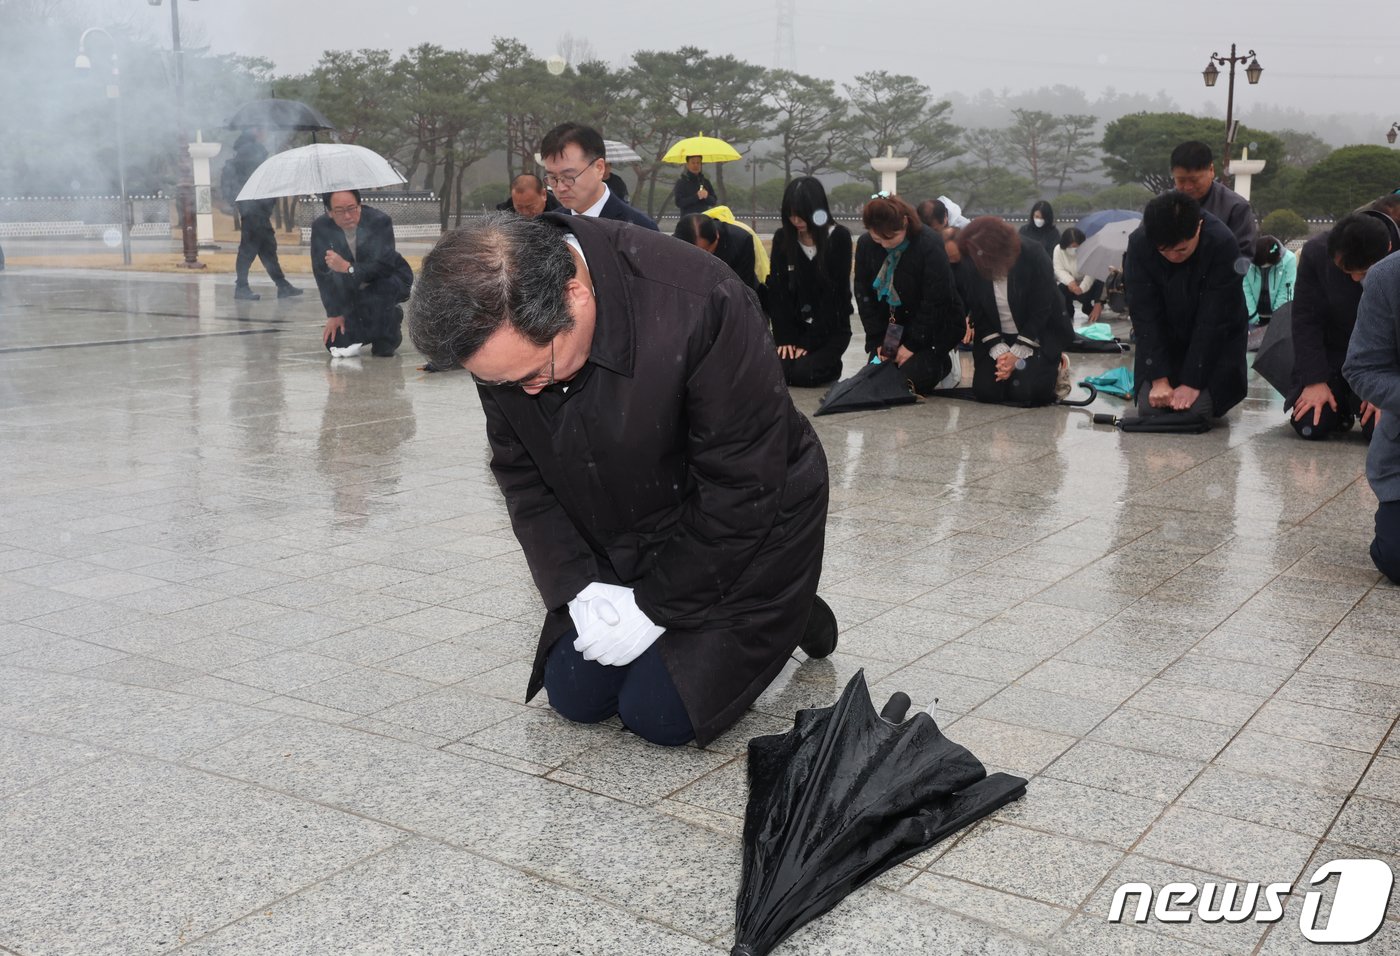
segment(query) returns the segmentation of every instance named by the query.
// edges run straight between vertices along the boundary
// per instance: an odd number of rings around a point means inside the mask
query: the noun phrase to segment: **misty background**
[[[242,102],[270,95],[307,99],[338,123],[345,138],[382,150],[412,174],[411,185],[445,193],[443,217],[481,204],[526,163],[524,146],[544,127],[567,118],[605,117],[605,135],[642,145],[691,131],[685,102],[674,102],[677,124],[625,130],[619,117],[665,94],[633,88],[608,105],[619,77],[637,78],[640,51],[670,52],[655,62],[683,74],[687,64],[733,63],[823,80],[857,114],[866,97],[900,93],[909,125],[926,128],[926,141],[895,141],[896,153],[928,147],[922,171],[906,183],[977,195],[983,209],[1026,208],[1034,195],[1089,197],[1112,186],[1151,181],[1105,164],[1100,141],[1124,115],[1184,113],[1219,122],[1225,115],[1227,77],[1208,90],[1200,78],[1210,53],[1255,50],[1265,73],[1256,87],[1237,76],[1235,113],[1274,166],[1256,181],[1256,205],[1307,205],[1296,193],[1306,172],[1340,146],[1364,145],[1370,162],[1382,162],[1386,131],[1400,115],[1391,100],[1400,72],[1400,54],[1390,54],[1400,33],[1376,0],[1355,0],[1337,17],[1312,4],[1116,5],[1082,9],[1029,0],[933,8],[904,1],[712,0],[696,5],[615,0],[603,7],[546,0],[523,6],[428,0],[393,5],[341,0],[333,6],[272,0],[179,0],[186,78],[186,132],[232,144],[223,122]],[[171,193],[180,134],[174,112],[169,0],[0,0],[0,75],[9,94],[0,105],[0,196],[116,192],[113,104],[105,95],[113,46],[102,35],[89,39],[90,71],[72,68],[82,29],[97,25],[113,33],[120,58],[129,190]],[[551,55],[565,58],[570,92],[552,102],[557,111],[520,107],[520,122],[496,132],[469,111],[502,95],[485,80],[535,73]],[[438,117],[365,110],[369,89],[347,89],[358,77],[402,77],[428,68],[457,71],[457,103],[438,103]],[[776,158],[775,119],[726,127],[712,108],[706,122],[766,164],[719,169],[737,195],[793,172],[793,154]],[[1015,160],[1040,113],[1051,118],[1044,137],[1075,135],[1081,155],[1055,172]],[[846,151],[814,170],[832,185],[871,175],[859,169],[859,152],[884,142],[877,128],[834,136]],[[623,170],[654,207],[656,181],[675,174],[652,163]],[[914,84],[864,82],[877,73]],[[442,86],[420,92],[422,100],[447,96]],[[451,56],[422,56],[427,42]],[[674,57],[688,46],[706,59]],[[305,144],[305,134],[269,146]],[[517,41],[503,55],[497,38]],[[1085,127],[1067,135],[1066,119]]]

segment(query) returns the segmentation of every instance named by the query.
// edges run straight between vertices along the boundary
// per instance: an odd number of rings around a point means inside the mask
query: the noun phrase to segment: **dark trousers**
[[[341,348],[358,343],[371,345],[372,354],[381,357],[392,356],[402,342],[402,308],[392,300],[366,295],[357,295],[353,307],[345,317],[345,330],[326,343],[328,349],[332,347]]]
[[[1375,515],[1375,536],[1370,548],[1370,555],[1377,569],[1393,582],[1400,585],[1400,501],[1380,502]]]
[[[988,350],[979,348],[974,351],[973,395],[978,401],[990,403],[1030,407],[1050,404],[1056,401],[1055,388],[1060,356],[1038,352],[1023,361],[1024,367],[1015,369],[1007,380],[996,381],[996,364]]]
[[[843,336],[835,336],[824,345],[817,349],[809,350],[806,355],[796,359],[781,359],[785,381],[789,386],[806,388],[826,385],[839,379],[842,371],[842,357],[850,342],[850,333]]]
[[[270,278],[280,287],[287,281],[278,260],[276,237],[269,217],[258,215],[242,215],[240,239],[236,260],[236,282],[238,286],[247,286],[249,269],[254,258],[260,259]]]
[[[1298,420],[1293,418],[1290,411],[1290,424],[1299,437],[1312,441],[1322,441],[1334,434],[1348,431],[1359,418],[1361,400],[1351,389],[1343,378],[1336,376],[1327,383],[1339,405],[1336,411],[1325,405],[1317,416],[1311,411]],[[1366,441],[1370,441],[1374,432],[1375,418],[1362,425],[1362,433]]]
[[[929,395],[934,393],[936,385],[951,372],[952,360],[947,351],[941,351],[935,348],[915,352],[899,369],[919,395]]]
[[[660,654],[659,643],[655,643],[628,666],[609,666],[587,660],[572,646],[577,634],[571,629],[550,650],[545,667],[544,684],[551,706],[566,719],[581,723],[597,723],[617,714],[627,728],[650,742],[665,746],[680,746],[694,739],[695,734],[688,715]]]
[[[1094,304],[1104,291],[1104,282],[1096,279],[1089,288],[1079,295],[1072,293],[1068,287],[1061,283],[1056,283],[1064,298],[1067,314],[1073,317],[1074,313],[1074,304],[1077,302],[1081,304],[1083,310],[1087,315],[1092,309]]]

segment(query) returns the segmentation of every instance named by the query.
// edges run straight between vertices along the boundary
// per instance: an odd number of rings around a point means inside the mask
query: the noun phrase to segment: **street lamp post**
[[[1257,84],[1263,72],[1253,48],[1246,54],[1236,55],[1236,45],[1232,43],[1230,49],[1230,55],[1226,57],[1213,52],[1202,74],[1207,87],[1214,87],[1220,72],[1216,64],[1229,66],[1224,156],[1222,163],[1222,175],[1229,173],[1234,132],[1233,127],[1233,99],[1235,83],[1236,64],[1249,60],[1249,64],[1244,68],[1250,85]]]
[[[1386,134],[1386,138],[1389,144],[1395,144],[1399,135],[1400,137],[1400,121],[1392,123],[1392,126]]]
[[[125,173],[124,125],[119,83],[120,79],[119,63],[115,40],[109,32],[101,27],[86,29],[80,36],[78,54],[75,60],[75,68],[82,70],[91,69],[91,62],[86,52],[87,37],[94,33],[101,33],[112,43],[111,62],[111,76],[106,95],[114,102],[120,206],[121,245],[124,265],[132,265],[129,205]]]
[[[193,178],[193,164],[188,148],[184,110],[184,83],[183,54],[180,37],[178,0],[170,0],[172,46],[174,61],[174,83],[176,106],[178,181],[176,187],[176,203],[181,232],[183,257],[182,268],[201,269],[206,266],[198,260],[198,243]],[[147,0],[151,6],[160,6],[163,0]]]

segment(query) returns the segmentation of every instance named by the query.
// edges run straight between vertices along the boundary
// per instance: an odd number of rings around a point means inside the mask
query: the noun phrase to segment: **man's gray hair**
[[[416,348],[435,366],[445,369],[456,367],[476,353],[496,330],[507,324],[530,341],[542,347],[575,323],[565,303],[565,285],[576,273],[575,262],[557,225],[508,213],[496,213],[443,235],[422,263],[409,306],[411,340]]]

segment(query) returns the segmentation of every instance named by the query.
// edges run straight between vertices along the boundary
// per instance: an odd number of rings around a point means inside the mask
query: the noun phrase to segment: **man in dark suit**
[[[328,317],[322,335],[327,348],[334,357],[355,357],[366,347],[377,357],[392,356],[401,343],[403,313],[399,304],[408,298],[413,278],[410,267],[396,249],[392,221],[387,214],[361,203],[358,189],[323,194],[322,199],[327,212],[312,223],[311,258],[318,289]]]
[[[534,217],[546,212],[560,210],[561,206],[557,199],[546,190],[542,180],[534,173],[521,173],[512,180],[510,197],[495,207],[500,211],[513,212],[528,217]]]
[[[564,123],[549,131],[541,141],[540,151],[546,170],[545,180],[553,189],[560,203],[574,214],[628,222],[657,232],[658,226],[652,219],[611,193],[604,181],[605,148],[601,134],[593,128],[574,123]]]
[[[1136,342],[1134,370],[1139,412],[1143,417],[1174,410],[1219,418],[1245,397],[1247,389],[1247,312],[1239,274],[1234,267],[1240,251],[1231,229],[1183,192],[1172,190],[1154,198],[1145,207],[1142,225],[1129,237],[1125,266],[1126,290]]]

